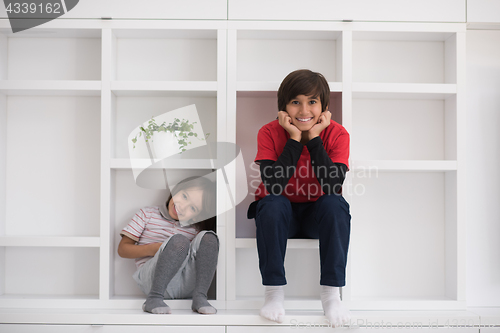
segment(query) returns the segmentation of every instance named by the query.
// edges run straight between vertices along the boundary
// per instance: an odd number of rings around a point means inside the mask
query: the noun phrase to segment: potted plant
[[[191,122],[188,120],[175,118],[173,122],[172,122],[167,125],[165,121],[161,124],[159,126],[153,116],[152,119],[148,121],[148,125],[145,127],[141,126],[140,131],[135,137],[131,139],[134,145],[134,149],[138,138],[144,136],[145,141],[149,144],[150,140],[153,144],[152,147],[153,153],[156,158],[162,158],[185,151],[188,144],[191,144],[190,139],[194,137],[203,140],[210,136],[208,132],[204,138],[199,138],[197,133],[192,131],[196,122]]]

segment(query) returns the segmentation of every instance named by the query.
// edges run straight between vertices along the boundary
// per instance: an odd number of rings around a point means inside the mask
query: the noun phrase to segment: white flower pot
[[[154,151],[154,159],[162,159],[172,155],[180,153],[181,149],[176,136],[170,132],[154,132],[152,139],[152,144]]]

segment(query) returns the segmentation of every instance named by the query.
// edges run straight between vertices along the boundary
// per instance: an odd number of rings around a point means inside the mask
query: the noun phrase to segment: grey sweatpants
[[[196,275],[195,262],[196,254],[203,236],[208,232],[216,234],[212,231],[208,231],[204,230],[199,232],[191,242],[188,254],[178,271],[167,286],[164,296],[165,299],[177,299],[190,298],[195,287],[196,279]],[[159,255],[171,238],[168,238],[162,245],[154,257],[145,263],[134,273],[133,277],[143,292],[148,295],[153,283],[154,274]]]

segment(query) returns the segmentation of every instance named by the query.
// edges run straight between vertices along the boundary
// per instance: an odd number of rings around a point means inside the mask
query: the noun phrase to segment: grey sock
[[[192,310],[202,314],[214,314],[218,311],[207,301],[207,293],[212,281],[217,265],[218,253],[219,245],[217,236],[211,233],[206,233],[201,240],[200,245],[195,258],[196,276],[196,283],[192,298]]]
[[[158,314],[166,314],[171,313],[170,308],[163,301],[166,288],[168,284],[180,268],[188,253],[190,245],[190,241],[185,236],[178,234],[172,236],[163,250],[159,255],[158,261],[155,270],[152,287],[143,306],[143,311]]]

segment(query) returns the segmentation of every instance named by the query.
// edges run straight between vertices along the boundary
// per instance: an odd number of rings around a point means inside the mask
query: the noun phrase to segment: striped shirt
[[[191,226],[185,227],[181,227],[179,221],[173,219],[169,216],[163,216],[160,211],[159,207],[153,206],[155,207],[146,207],[139,210],[125,228],[120,233],[120,235],[128,237],[135,241],[137,245],[143,245],[153,243],[163,242],[175,234],[181,234],[185,236],[191,241],[196,236],[199,231],[195,228]],[[143,257],[135,259],[136,266],[139,267],[153,257]]]

